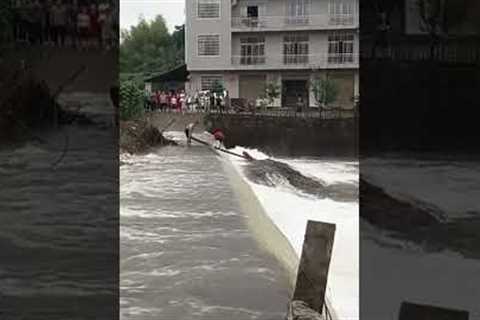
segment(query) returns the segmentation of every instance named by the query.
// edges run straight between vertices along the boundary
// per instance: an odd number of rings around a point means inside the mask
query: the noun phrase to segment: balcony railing
[[[238,55],[232,56],[232,66],[240,69],[244,68],[253,69],[309,69],[336,68],[358,68],[358,54],[348,53],[342,54],[328,54],[284,55],[285,54],[262,56],[246,56]]]
[[[266,62],[266,57],[264,56],[242,55],[244,56],[233,56],[232,59],[232,64],[235,65],[264,65]]]
[[[250,30],[277,30],[323,28],[329,29],[344,28],[352,28],[358,26],[358,16],[353,14],[340,14],[336,15],[324,14],[322,15],[292,16],[273,16],[251,17],[232,17],[232,29],[240,31]]]

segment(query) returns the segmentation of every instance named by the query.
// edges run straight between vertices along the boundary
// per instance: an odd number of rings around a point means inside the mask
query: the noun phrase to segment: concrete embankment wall
[[[199,121],[199,124],[196,126],[195,131],[197,133],[201,133],[205,130],[204,121],[204,114],[199,113],[185,114],[169,112],[151,112],[148,117],[151,124],[158,128],[159,130],[163,130],[170,122],[175,121],[168,127],[167,131],[184,131],[186,125],[192,122]]]
[[[279,156],[299,156],[356,157],[358,153],[358,119],[338,119],[326,120],[318,118],[300,117],[296,118],[291,117],[240,115],[230,115],[210,114],[204,117],[207,129],[212,127],[224,129],[226,136],[226,147],[232,147],[236,145],[254,148],[258,148],[267,153]]]
[[[166,127],[169,122],[176,120],[166,131],[183,131],[187,124],[198,120],[199,124],[195,130],[196,134],[215,128],[222,129],[226,135],[225,147],[241,146],[260,149],[266,153],[278,156],[310,156],[341,157],[356,157],[358,153],[358,119],[344,119],[326,120],[318,118],[300,117],[284,117],[260,115],[255,116],[251,115],[225,114],[227,115],[198,113],[188,114],[154,112],[149,115],[150,122],[161,130]]]

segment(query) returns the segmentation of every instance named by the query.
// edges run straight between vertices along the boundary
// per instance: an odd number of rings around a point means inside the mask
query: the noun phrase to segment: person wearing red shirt
[[[170,100],[170,106],[173,112],[174,111],[177,109],[178,97],[175,93],[172,93]]]
[[[214,147],[219,148],[224,148],[224,142],[225,136],[222,130],[218,129],[216,129],[213,131],[213,135],[215,139],[215,142]]]

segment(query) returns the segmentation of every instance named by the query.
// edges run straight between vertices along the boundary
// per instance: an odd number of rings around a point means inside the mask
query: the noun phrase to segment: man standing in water
[[[185,128],[185,132],[187,139],[187,144],[190,145],[191,143],[191,138],[194,128],[199,122],[198,120],[192,123],[189,123]]]

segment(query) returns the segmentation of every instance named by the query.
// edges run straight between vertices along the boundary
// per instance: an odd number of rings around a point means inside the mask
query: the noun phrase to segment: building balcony
[[[314,15],[290,17],[288,16],[274,16],[252,17],[232,17],[232,32],[270,31],[308,30],[321,29],[347,29],[358,28],[358,15],[351,14],[345,15],[335,15],[326,14],[322,15]]]
[[[359,60],[357,54],[326,54],[322,55],[316,54],[308,54],[306,55],[294,55],[242,56],[232,56],[232,67],[236,70],[265,70],[288,69],[355,69],[359,67]]]

